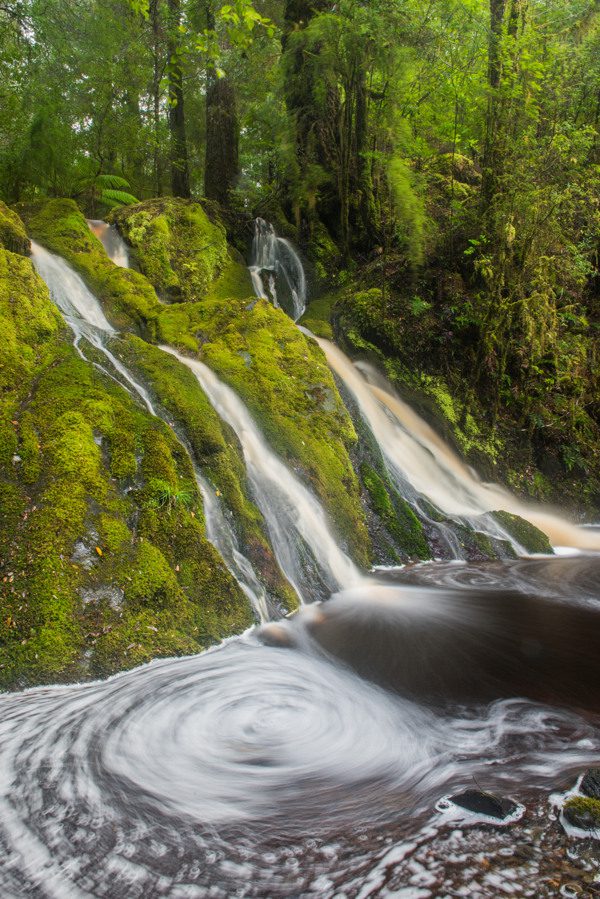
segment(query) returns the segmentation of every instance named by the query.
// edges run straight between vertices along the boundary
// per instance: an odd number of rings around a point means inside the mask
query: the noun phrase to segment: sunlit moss
[[[83,215],[73,200],[63,199],[49,199],[30,204],[21,204],[18,208],[26,223],[31,236],[53,252],[64,258],[83,278],[94,294],[102,301],[111,322],[120,329],[134,327],[151,337],[154,332],[154,323],[159,303],[155,292],[145,278],[137,272],[114,265],[108,257],[101,243],[91,232]]]
[[[113,219],[135,252],[136,259],[140,269],[155,287],[161,297],[171,302],[185,302],[199,299],[206,295],[215,279],[224,271],[229,262],[225,231],[221,224],[210,221],[201,204],[176,198],[160,198],[121,209],[113,213]]]
[[[1,421],[0,438],[0,688],[107,674],[158,655],[197,651],[216,640],[244,629],[253,621],[248,602],[205,536],[201,505],[189,458],[171,430],[135,404],[126,392],[79,358],[45,287],[29,260],[0,249],[0,329],[4,339],[0,370]],[[182,483],[191,494],[190,502],[175,504],[157,514],[147,506],[150,481],[160,477],[177,489]]]

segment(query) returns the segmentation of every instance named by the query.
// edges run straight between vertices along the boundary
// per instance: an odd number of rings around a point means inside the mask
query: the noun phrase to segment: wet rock
[[[295,639],[291,632],[283,625],[271,623],[260,628],[257,632],[258,639],[266,646],[286,648],[296,645]]]
[[[451,796],[450,800],[456,805],[471,812],[503,820],[510,816],[518,809],[518,805],[513,800],[503,798],[478,790],[468,790]]]
[[[595,767],[587,770],[582,780],[580,790],[586,796],[595,799],[600,800],[600,767]]]
[[[574,797],[566,802],[564,809],[564,818],[569,824],[582,830],[600,830],[600,800],[587,797]]]

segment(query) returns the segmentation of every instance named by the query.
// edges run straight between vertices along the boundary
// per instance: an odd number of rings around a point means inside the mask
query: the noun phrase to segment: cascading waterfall
[[[88,224],[92,232],[102,243],[107,254],[116,265],[123,268],[129,268],[129,253],[127,245],[114,225],[111,225],[102,220],[88,220]]]
[[[148,393],[132,376],[127,369],[111,351],[106,342],[118,334],[107,320],[99,303],[77,273],[63,260],[32,241],[32,260],[38,272],[49,288],[52,299],[61,311],[74,336],[74,345],[82,358],[89,361],[80,346],[83,339],[97,350],[109,362],[109,369],[94,361],[95,365],[111,378],[118,381],[128,392],[139,396],[151,415],[157,415]]]
[[[289,241],[276,235],[273,225],[258,217],[255,221],[255,229],[249,270],[256,295],[271,302],[278,308],[283,308],[296,322],[302,316],[306,308],[307,292],[306,278],[303,266],[295,250]]]
[[[234,428],[243,447],[251,485],[268,525],[280,563],[300,592],[354,585],[326,604],[312,604],[284,624],[266,626],[290,636],[286,649],[265,646],[253,631],[191,658],[161,660],[98,683],[34,689],[0,696],[0,892],[3,896],[201,899],[205,897],[349,897],[497,895],[499,891],[537,895],[541,885],[572,877],[579,858],[570,844],[568,868],[561,857],[546,878],[546,859],[565,854],[557,821],[548,822],[548,794],[599,759],[597,660],[600,654],[600,557],[542,558],[486,565],[426,564],[388,572],[383,583],[361,576],[334,541],[319,503],[270,450],[241,400],[204,365],[165,348],[193,370],[220,416]],[[364,365],[357,368],[329,342],[319,341],[335,373],[342,379],[379,444],[390,473],[407,497],[425,496],[452,518],[470,518],[489,506],[516,509],[505,490],[481,483],[428,426]],[[104,357],[108,371],[154,412],[150,397],[107,347],[118,339],[96,300],[66,263],[34,245],[34,262],[72,330],[80,354],[92,347]],[[491,818],[452,818],[439,799],[475,785],[522,802],[529,814],[509,827],[493,827]],[[198,472],[210,537],[225,558],[235,558],[236,546],[213,492]],[[554,519],[556,542],[600,536]],[[578,873],[595,877],[587,848]],[[522,513],[548,531],[550,527],[521,504]],[[526,861],[513,849],[527,843]],[[243,583],[253,592],[252,570]]]
[[[74,344],[82,357],[88,361],[81,347],[81,343],[84,339],[110,363],[108,368],[95,363],[103,372],[127,389],[130,394],[139,397],[150,413],[167,421],[154,406],[147,390],[141,385],[108,347],[106,343],[119,337],[106,318],[98,301],[89,290],[83,281],[68,265],[65,261],[32,242],[32,259],[38,272],[48,286],[52,299],[61,311],[74,336]],[[207,537],[220,553],[231,572],[250,601],[259,620],[266,621],[269,617],[266,593],[250,562],[240,550],[236,536],[215,496],[213,489],[193,461],[197,483],[203,497]]]
[[[170,353],[191,369],[220,417],[234,429],[242,447],[248,476],[254,497],[266,520],[272,545],[281,569],[303,602],[312,601],[317,597],[326,598],[334,591],[361,583],[363,579],[355,565],[340,548],[331,532],[324,510],[316,498],[269,448],[256,424],[240,399],[234,391],[218,379],[212,370],[202,363],[184,356],[164,345],[163,350]]]
[[[578,527],[546,510],[522,502],[500,486],[481,482],[474,473],[424,421],[404,402],[372,367],[364,363],[353,364],[343,352],[329,341],[314,337],[326,356],[330,366],[353,396],[363,417],[376,439],[387,465],[389,474],[401,493],[418,508],[420,495],[450,517],[466,520],[477,529],[493,537],[511,539],[487,513],[502,510],[521,516],[541,529],[555,546],[592,550],[600,550],[600,536],[592,530]]]

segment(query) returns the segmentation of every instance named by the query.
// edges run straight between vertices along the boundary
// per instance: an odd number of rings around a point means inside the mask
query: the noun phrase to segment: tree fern
[[[140,202],[137,198],[129,192],[130,185],[126,178],[116,174],[104,173],[83,179],[79,182],[76,192],[76,196],[81,197],[94,215],[98,206],[107,209],[111,209],[123,206],[130,205]]]

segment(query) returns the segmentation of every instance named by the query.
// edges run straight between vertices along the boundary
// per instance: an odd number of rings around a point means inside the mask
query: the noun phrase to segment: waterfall
[[[119,233],[114,225],[110,225],[106,222],[101,220],[87,220],[88,225],[93,234],[100,240],[104,247],[107,254],[116,265],[123,268],[129,268],[129,253],[127,245]]]
[[[74,344],[82,358],[90,362],[79,345],[83,339],[100,352],[109,364],[109,368],[95,363],[102,371],[143,402],[150,414],[168,423],[166,418],[154,406],[148,392],[109,349],[107,342],[119,336],[107,320],[97,299],[89,290],[83,281],[64,260],[32,242],[32,260],[38,272],[48,286],[52,299],[61,311],[74,336]],[[197,483],[203,498],[207,538],[220,553],[229,569],[250,601],[259,620],[266,621],[269,617],[266,593],[250,562],[239,549],[237,538],[225,515],[221,504],[217,502],[214,490],[193,462]]]
[[[509,538],[494,519],[486,514],[492,511],[504,510],[530,521],[546,534],[555,546],[592,550],[600,550],[600,535],[592,530],[581,528],[542,508],[524,503],[499,485],[483,483],[422,418],[394,393],[393,389],[370,365],[363,363],[353,364],[345,354],[331,342],[312,336],[326,355],[329,365],[355,399],[361,414],[374,436],[383,455],[390,478],[402,495],[418,509],[421,517],[426,517],[426,510],[419,508],[419,498],[424,497],[434,506],[451,518],[465,520],[491,537]],[[517,551],[524,551],[517,545]]]
[[[82,340],[86,341],[97,350],[109,363],[109,369],[95,362],[97,367],[131,393],[138,395],[152,416],[156,414],[148,392],[133,378],[126,368],[107,346],[107,340],[118,335],[107,319],[98,301],[90,292],[81,278],[65,261],[32,241],[32,258],[37,271],[48,286],[52,299],[61,311],[74,336],[74,345],[82,358],[88,361],[80,346]],[[115,377],[114,371],[120,377]]]
[[[162,346],[163,350],[172,354],[194,373],[218,415],[234,429],[242,447],[248,476],[254,497],[266,521],[273,548],[281,568],[303,602],[313,600],[317,597],[326,598],[336,590],[360,584],[363,579],[355,565],[338,545],[330,529],[324,510],[316,498],[270,449],[247,409],[235,392],[217,378],[213,371],[199,361],[183,356],[170,347]]]
[[[273,303],[276,308],[283,308],[297,322],[306,309],[307,291],[306,279],[303,266],[295,250],[289,241],[276,235],[273,225],[258,217],[255,221],[255,229],[249,270],[256,295]]]

